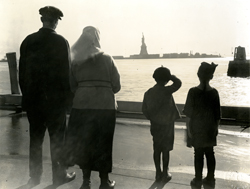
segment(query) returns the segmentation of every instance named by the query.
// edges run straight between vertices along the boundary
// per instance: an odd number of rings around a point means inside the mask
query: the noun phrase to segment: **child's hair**
[[[165,67],[162,66],[158,68],[154,71],[153,77],[157,83],[160,82],[168,82],[170,80],[171,74],[169,69]]]
[[[206,62],[202,62],[198,70],[198,74],[197,72],[199,78],[201,82],[204,82],[204,87],[203,91],[206,91],[206,85],[205,83],[213,78],[213,73],[214,75],[215,70],[218,65],[213,63],[213,62],[210,64]]]

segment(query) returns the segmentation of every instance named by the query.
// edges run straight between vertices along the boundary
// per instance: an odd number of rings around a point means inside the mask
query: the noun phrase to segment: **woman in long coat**
[[[91,171],[98,171],[101,181],[100,188],[113,188],[115,184],[115,181],[110,181],[108,175],[112,170],[112,155],[113,137],[115,128],[116,116],[116,110],[117,106],[114,94],[120,90],[120,76],[112,56],[106,54],[100,49],[99,36],[100,32],[97,28],[90,26],[84,28],[82,34],[73,46],[71,50],[72,54],[71,81],[71,86],[74,96],[72,108],[69,120],[68,129],[66,135],[66,146],[68,150],[68,165],[79,165],[83,173],[83,183],[81,188],[90,188],[90,179]]]

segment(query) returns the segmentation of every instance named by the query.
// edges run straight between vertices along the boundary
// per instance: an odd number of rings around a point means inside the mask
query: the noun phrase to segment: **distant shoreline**
[[[206,58],[225,58],[221,56],[207,56],[191,57],[149,57],[151,56],[147,57],[131,57],[115,56],[111,56],[115,59],[191,59]]]

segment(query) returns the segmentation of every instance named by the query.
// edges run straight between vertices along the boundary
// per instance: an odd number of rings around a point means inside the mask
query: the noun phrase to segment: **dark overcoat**
[[[41,106],[42,107],[48,105],[52,108],[54,107],[58,108],[67,106],[67,101],[70,94],[69,77],[70,58],[69,47],[67,40],[60,35],[57,34],[54,30],[46,28],[41,28],[38,32],[31,34],[25,38],[21,45],[20,50],[19,73],[19,80],[20,86],[22,93],[22,107],[24,111],[31,107]]]

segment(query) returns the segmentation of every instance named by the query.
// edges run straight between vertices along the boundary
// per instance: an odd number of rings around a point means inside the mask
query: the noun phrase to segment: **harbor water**
[[[246,78],[236,78],[227,76],[228,63],[233,58],[205,58],[201,59],[195,58],[191,58],[187,59],[119,59],[115,60],[121,76],[122,89],[116,96],[117,100],[122,101],[134,101],[141,102],[143,99],[144,92],[151,87],[155,85],[155,81],[152,77],[153,72],[157,67],[164,66],[171,70],[171,74],[175,75],[182,80],[182,87],[174,94],[175,102],[184,105],[188,91],[192,87],[197,86],[199,82],[197,75],[197,71],[200,64],[203,61],[210,63],[213,62],[218,65],[213,78],[211,81],[211,86],[217,89],[219,93],[222,106],[250,106],[250,77]],[[7,62],[0,62],[0,94],[10,94],[10,87],[9,70]]]

